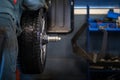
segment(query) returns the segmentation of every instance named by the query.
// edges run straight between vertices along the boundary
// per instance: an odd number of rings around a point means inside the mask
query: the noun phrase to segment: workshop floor
[[[84,74],[82,73],[81,72],[79,68],[80,67],[77,67],[75,68],[74,60],[70,59],[47,59],[48,61],[46,64],[46,66],[45,71],[41,74],[35,75],[31,75],[27,74],[27,75],[22,74],[21,76],[21,80],[87,80],[84,78],[86,78]]]

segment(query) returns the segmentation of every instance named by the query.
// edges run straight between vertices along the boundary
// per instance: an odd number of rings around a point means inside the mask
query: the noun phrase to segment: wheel
[[[46,58],[46,49],[47,45],[44,43],[43,39],[42,39],[45,34],[46,36],[45,23],[45,18],[40,11],[40,10],[38,11],[31,12],[33,11],[27,11],[23,13],[22,19],[21,23],[23,31],[19,38],[18,37],[19,45],[19,59],[20,67],[23,73],[28,74],[39,74],[43,72],[45,66]]]

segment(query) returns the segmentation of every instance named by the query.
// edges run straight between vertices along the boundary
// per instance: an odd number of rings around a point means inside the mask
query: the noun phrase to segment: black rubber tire
[[[25,11],[27,12],[24,12],[21,21],[22,19],[21,23],[23,31],[19,38],[18,37],[19,45],[19,62],[22,73],[27,74],[39,74],[43,72],[45,66],[46,58],[46,45],[44,45],[45,49],[45,51],[44,55],[40,55],[42,54],[40,45],[43,45],[39,42],[41,42],[40,35],[42,27],[42,24],[39,22],[43,20],[42,19],[41,15],[39,15],[39,11],[33,11],[35,12],[29,11]],[[42,63],[41,57],[44,57],[44,61]]]

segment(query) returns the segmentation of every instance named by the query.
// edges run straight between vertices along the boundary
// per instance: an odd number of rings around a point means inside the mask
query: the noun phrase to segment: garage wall
[[[86,7],[84,6],[89,5],[93,7],[116,7],[120,6],[120,1],[118,0],[75,0],[75,4],[77,4],[74,6],[79,7]]]

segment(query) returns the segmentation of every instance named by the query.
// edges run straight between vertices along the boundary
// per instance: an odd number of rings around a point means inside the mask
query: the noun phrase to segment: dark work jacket
[[[20,21],[23,9],[23,5],[24,5],[28,8],[26,9],[35,10],[39,9],[39,8],[44,6],[45,2],[45,0],[17,0],[17,3],[14,4],[14,0],[0,0],[0,13],[5,14],[7,14],[11,16],[12,18],[16,23],[18,27],[17,26],[19,32],[20,31],[21,33]]]
[[[0,0],[0,15],[1,13],[4,14],[12,16],[11,17],[14,21],[18,27],[17,28],[18,31],[21,32],[20,23],[20,19],[22,12],[22,5],[21,7],[22,3],[23,0],[17,0],[17,2],[15,5],[13,1],[15,0]],[[4,17],[4,16],[3,15],[3,17]]]

